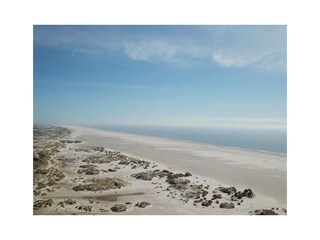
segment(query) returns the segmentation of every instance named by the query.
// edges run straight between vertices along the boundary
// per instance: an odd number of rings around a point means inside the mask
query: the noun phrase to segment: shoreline
[[[115,214],[113,207],[119,204],[126,209],[120,214],[191,214],[238,215],[248,214],[260,209],[268,209],[282,215],[286,215],[286,170],[283,162],[279,166],[279,156],[265,154],[244,150],[227,149],[223,148],[146,136],[119,133],[102,130],[72,126],[63,126],[71,131],[67,140],[55,139],[59,144],[63,143],[59,151],[51,157],[51,163],[64,177],[56,182],[50,189],[45,192],[34,183],[34,191],[38,191],[34,199],[35,207],[33,214]],[[50,200],[50,207],[42,208],[38,206]],[[103,186],[111,186],[116,180],[116,189],[110,188],[104,190]],[[232,205],[232,209],[225,209],[218,204]],[[268,162],[261,161],[257,164],[252,163],[261,157]],[[99,187],[97,191],[90,190],[92,186]],[[82,189],[92,182],[89,190]],[[241,156],[246,156],[246,162],[242,162]],[[69,202],[78,206],[67,206]],[[140,206],[141,203],[150,205]],[[230,193],[223,193],[232,189]]]
[[[267,196],[271,196],[280,202],[286,203],[286,156],[255,151],[239,148],[213,146],[213,145],[176,140],[169,140],[164,138],[124,133],[119,133],[112,131],[90,128],[75,126],[63,126],[72,129],[75,137],[85,133],[97,136],[100,136],[100,141],[96,141],[92,136],[85,136],[82,140],[89,137],[89,141],[100,144],[109,149],[120,151],[129,155],[141,158],[147,160],[155,161],[169,166],[173,164],[173,168],[182,171],[191,171],[199,175],[212,178],[230,185],[236,185],[240,187],[248,186],[254,188]],[[165,157],[179,159],[179,164],[168,161],[164,159]],[[202,161],[197,165],[206,164],[203,167],[199,166],[195,168],[191,165],[200,159]],[[182,161],[183,158],[188,159],[187,167],[185,161]],[[137,149],[132,148],[133,143]],[[259,184],[252,182],[258,180]],[[214,168],[212,174],[210,168]],[[281,182],[276,178],[282,178]],[[163,154],[163,158],[158,156]],[[115,139],[117,143],[113,143]],[[193,160],[193,163],[189,163]]]
[[[176,138],[167,137],[163,137],[155,135],[139,134],[135,133],[131,133],[123,131],[119,131],[101,128],[91,127],[76,125],[58,125],[56,126],[75,128],[91,129],[92,130],[103,131],[122,134],[127,134],[131,135],[147,137],[164,139],[174,141],[193,144],[198,144],[219,148],[224,148],[232,150],[238,150],[255,152],[269,154],[282,156],[287,157],[287,153],[269,151],[256,148],[245,147],[241,147],[225,145],[215,144],[203,142],[182,139]]]

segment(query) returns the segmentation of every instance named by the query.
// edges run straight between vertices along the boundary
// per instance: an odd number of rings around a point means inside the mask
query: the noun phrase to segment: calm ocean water
[[[140,126],[89,126],[100,129],[126,133],[130,133],[140,135],[155,136],[165,138],[175,139],[194,142],[217,145],[243,148],[264,151],[283,154],[287,154],[287,133],[286,128],[259,128],[243,127],[239,128],[231,127],[212,127],[208,128],[202,127],[171,127],[150,126],[146,127]]]

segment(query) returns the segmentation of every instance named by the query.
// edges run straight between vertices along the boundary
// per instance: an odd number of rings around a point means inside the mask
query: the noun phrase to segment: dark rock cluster
[[[90,179],[88,184],[81,184],[74,187],[73,188],[74,191],[99,191],[103,190],[116,189],[126,186],[127,184],[128,183],[123,180],[115,177],[113,178],[105,177],[107,178],[96,178]]]
[[[278,215],[277,213],[272,210],[264,209],[260,209],[256,210],[252,213],[255,215]]]
[[[112,211],[115,212],[122,212],[127,210],[127,205],[123,204],[117,204],[112,207],[111,208]]]
[[[225,203],[220,203],[219,207],[221,208],[230,209],[234,208],[235,207],[234,203],[223,202]]]
[[[145,208],[145,207],[150,205],[150,203],[143,201],[144,202],[139,202],[134,206],[137,206],[141,208]]]
[[[78,170],[78,174],[95,175],[96,175],[100,174],[100,170],[97,166],[92,164],[87,164],[89,165],[81,165],[78,167],[82,168]]]
[[[53,204],[53,200],[51,199],[47,199],[49,200],[39,200],[35,201],[34,205],[33,206],[34,209],[41,208],[51,207]]]

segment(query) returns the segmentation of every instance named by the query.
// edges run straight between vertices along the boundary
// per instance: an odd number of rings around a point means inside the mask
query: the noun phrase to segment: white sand
[[[218,147],[210,145],[194,143],[165,139],[156,137],[142,136],[80,127],[70,126],[65,126],[73,130],[73,137],[84,141],[86,146],[102,146],[111,150],[121,151],[122,153],[160,164],[162,164],[175,171],[182,172],[188,171],[201,177],[208,178],[225,185],[234,186],[238,188],[251,188],[259,196],[267,198],[274,204],[286,208],[287,195],[286,164],[286,156],[267,153],[227,147]]]

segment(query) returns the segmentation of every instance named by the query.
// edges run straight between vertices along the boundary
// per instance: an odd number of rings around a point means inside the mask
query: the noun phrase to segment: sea
[[[170,126],[120,126],[108,125],[104,126],[98,125],[88,127],[118,132],[158,137],[200,143],[209,144],[219,146],[226,146],[273,153],[277,154],[286,155],[287,153],[287,129],[284,127],[192,127]]]

